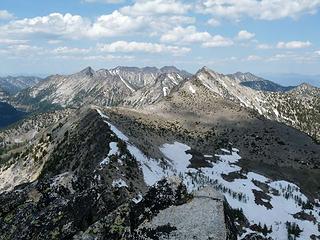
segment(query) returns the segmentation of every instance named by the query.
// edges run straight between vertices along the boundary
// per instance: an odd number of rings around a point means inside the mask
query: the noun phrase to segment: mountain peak
[[[305,88],[313,88],[315,87],[310,84],[305,82],[302,83],[296,87]]]
[[[293,91],[298,92],[307,92],[311,91],[316,90],[316,91],[320,89],[308,83],[305,83],[305,82],[301,84],[294,88]]]
[[[207,71],[207,72],[212,70],[210,69],[206,66],[204,66],[198,71]]]
[[[93,76],[95,72],[89,65],[88,67],[87,67],[81,71],[79,72],[82,74],[90,76]]]
[[[224,75],[220,73],[210,69],[211,68],[209,68],[205,66],[203,67],[199,70],[198,71],[196,74],[196,75],[203,74],[209,74],[209,75],[218,77],[219,76],[224,76]]]
[[[200,74],[206,73],[210,73],[211,71],[208,67],[204,66],[196,72],[196,76],[198,76]]]
[[[242,81],[240,82],[244,81],[248,82],[249,81],[261,81],[265,80],[255,75],[250,72],[241,72],[239,71],[233,74],[229,74],[228,76],[235,78],[238,80]]]

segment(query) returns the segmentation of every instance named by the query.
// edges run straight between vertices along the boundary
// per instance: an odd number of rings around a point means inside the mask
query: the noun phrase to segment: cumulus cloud
[[[252,39],[255,35],[254,33],[249,32],[246,30],[243,30],[239,31],[239,32],[237,36],[237,39],[240,40],[248,40]]]
[[[210,48],[213,47],[225,47],[233,45],[233,41],[220,35],[215,35],[206,41],[202,43],[202,46]]]
[[[318,61],[316,56],[311,52],[307,52],[296,54],[298,53],[290,52],[285,52],[287,53],[276,54],[266,59],[267,62],[272,62],[279,61],[284,62],[284,61],[288,62],[305,63],[310,62],[308,63],[313,62],[313,63]]]
[[[89,20],[82,17],[83,16],[69,14],[53,13],[46,16],[31,18],[27,18],[20,20],[16,20],[0,27],[0,34],[4,35],[5,34],[9,35],[12,34],[16,35],[31,34],[41,34],[52,35],[75,39],[83,37],[90,37],[94,38],[115,36],[135,31],[143,25],[143,17],[132,17],[124,15],[117,11],[115,11],[110,14],[101,16],[93,23]]]
[[[133,56],[129,56],[123,55],[125,56],[119,55],[121,56],[108,54],[106,55],[80,55],[74,54],[76,55],[69,54],[65,54],[67,55],[57,55],[49,56],[54,59],[71,60],[77,60],[84,61],[82,60],[93,61],[130,61],[134,59],[136,58]]]
[[[280,42],[277,44],[277,48],[282,49],[298,49],[310,47],[312,45],[311,42],[307,41],[303,42],[304,41],[292,41],[288,42]]]
[[[146,31],[150,31],[150,35],[153,36],[158,36],[165,33],[174,28],[178,26],[183,26],[191,24],[195,24],[196,20],[194,17],[184,16],[174,15],[176,16],[169,16],[145,17],[147,18],[146,22],[148,22],[148,28],[150,28]]]
[[[246,61],[258,61],[263,59],[259,56],[255,55],[249,55],[246,59]]]
[[[44,48],[27,44],[16,44],[14,45],[9,45],[5,48],[0,49],[0,53],[3,55],[5,55],[10,58],[17,58],[26,57],[31,58],[35,56],[39,56],[44,54],[47,52]]]
[[[219,35],[212,36],[210,33],[206,32],[198,32],[195,26],[189,26],[185,28],[184,28],[180,26],[169,31],[161,36],[161,41],[164,42],[172,42],[184,44],[198,43],[202,43],[202,46],[207,47],[220,47],[229,46],[233,44],[232,40],[226,38]]]
[[[56,40],[58,39],[54,40],[48,40],[48,44],[52,44],[53,45],[62,43],[62,40]]]
[[[132,17],[124,15],[118,11],[114,11],[112,14],[100,16],[94,24],[89,28],[88,35],[92,37],[106,37],[115,36],[123,34],[130,32],[132,32],[142,27],[143,23],[144,23],[143,19],[144,18],[140,16],[138,17]]]
[[[79,34],[83,34],[84,30],[90,27],[90,23],[78,15],[74,15],[68,14],[63,15],[59,13],[53,13],[47,16],[31,18],[24,18],[26,19],[12,21],[9,23],[0,27],[1,33],[22,35],[20,34],[31,34],[35,33],[48,34],[68,36],[78,36]]]
[[[259,49],[268,50],[266,49],[271,49],[274,47],[272,45],[268,44],[258,44],[257,47]]]
[[[185,28],[184,28],[180,26],[169,31],[165,34],[161,36],[161,41],[164,42],[173,42],[192,43],[205,41],[210,39],[211,37],[210,33],[206,32],[198,32],[195,26],[189,26]]]
[[[87,60],[98,61],[96,60],[105,61],[113,61],[117,60],[126,61],[130,61],[136,58],[134,56],[122,55],[121,56],[108,54],[109,55],[91,55],[82,57],[79,59]]]
[[[90,52],[90,49],[80,48],[72,48],[64,46],[65,47],[59,47],[52,50],[52,53],[55,54],[59,55],[66,54],[77,54],[75,55],[82,54],[86,54]]]
[[[137,0],[132,6],[128,6],[124,7],[120,10],[123,14],[139,16],[160,15],[166,14],[179,15],[184,14],[192,7],[188,4],[184,4],[178,0],[151,0],[147,1],[143,0]]]
[[[136,42],[118,41],[110,44],[100,44],[99,43],[98,48],[100,51],[113,53],[118,52],[123,52],[127,53],[134,52],[157,53],[170,53],[174,55],[183,55],[191,51],[191,49],[190,48],[174,46],[167,45],[155,43],[141,42]]]
[[[90,38],[113,37],[131,34],[135,34],[139,31],[147,34],[158,35],[176,26],[181,25],[192,24],[197,20],[193,17],[181,15],[159,16],[138,16],[126,15],[116,10],[109,14],[100,16],[94,21],[92,21],[79,15],[73,15],[69,13],[65,14],[57,13],[52,13],[46,16],[42,16],[17,20],[12,21],[4,25],[0,26],[0,35],[4,38],[9,38],[34,34],[41,35],[45,35],[54,38],[51,40],[62,40],[58,38],[76,39],[85,38]]]
[[[12,14],[6,10],[0,10],[0,21],[1,19],[4,20],[10,19],[14,17],[13,14]]]
[[[24,44],[28,42],[28,40],[11,39],[1,39],[0,37],[0,44],[7,45],[13,45],[20,44]]]
[[[220,21],[216,20],[218,19],[212,18],[208,20],[207,23],[211,26],[215,27],[220,26],[221,22],[220,24]]]
[[[316,54],[320,56],[320,49],[319,51],[315,51],[315,55]]]
[[[255,0],[201,0],[198,7],[200,11],[209,14],[216,16],[224,17],[229,18],[238,19],[245,16],[251,17],[256,19],[269,20],[273,20],[287,17],[291,17],[293,18],[306,13],[311,14],[316,12],[320,6],[320,0]]]

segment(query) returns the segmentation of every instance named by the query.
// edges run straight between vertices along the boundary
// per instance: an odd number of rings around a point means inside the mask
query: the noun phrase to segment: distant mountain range
[[[160,69],[153,67],[138,68],[121,66],[111,69],[103,69],[96,71],[89,67],[77,73],[70,75],[56,75],[50,76],[31,87],[27,88],[10,98],[9,102],[16,107],[25,109],[29,111],[39,111],[69,107],[79,107],[90,104],[102,106],[122,106],[138,108],[154,104],[170,96],[172,92],[178,91],[182,84],[193,79],[198,79],[211,91],[225,99],[236,102],[240,105],[253,109],[267,118],[282,122],[305,132],[316,139],[320,139],[320,126],[317,119],[320,115],[318,102],[320,97],[318,88],[305,84],[294,87],[285,87],[252,74],[239,72],[227,75],[215,72],[205,67],[200,70],[194,75],[172,66],[164,67]],[[304,89],[303,95],[300,89]]]
[[[272,73],[262,73],[260,75],[267,79],[270,79],[275,82],[282,85],[287,86],[294,86],[299,85],[305,83],[318,87],[320,87],[320,75],[308,75],[292,73],[278,73],[280,74]]]
[[[16,77],[9,76],[5,77],[0,77],[0,87],[7,92],[7,93],[12,95],[24,89],[35,85],[41,81],[42,79],[38,77],[28,76],[20,76]]]
[[[236,72],[238,73],[227,75],[230,77],[234,78],[238,81],[239,81],[241,85],[252,88],[252,89],[256,90],[274,92],[283,92],[288,91],[295,88],[291,86],[287,87],[280,85],[268,80],[256,76],[251,73],[247,72],[248,73]]]
[[[112,106],[124,104],[129,105],[141,105],[141,103],[151,104],[161,99],[169,94],[173,87],[178,85],[183,80],[192,75],[185,71],[181,71],[174,67],[164,67],[160,69],[153,67],[140,68],[128,67],[119,67],[112,69],[103,69],[96,71],[89,67],[79,72],[71,75],[56,75],[50,76],[36,85],[20,92],[12,100],[20,106],[36,108],[45,108],[50,104],[63,107],[77,107],[86,104],[95,104],[105,106]]]

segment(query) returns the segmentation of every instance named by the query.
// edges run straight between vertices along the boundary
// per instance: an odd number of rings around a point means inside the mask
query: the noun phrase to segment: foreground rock
[[[207,188],[195,193],[191,201],[182,205],[176,206],[172,206],[162,211],[149,222],[143,224],[139,227],[140,231],[142,230],[151,232],[163,227],[166,226],[168,230],[161,236],[159,236],[159,239],[170,239],[174,240],[183,239],[187,240],[202,239],[209,239],[214,240],[227,239],[227,236],[230,237],[227,231],[224,215],[224,197],[220,194],[211,188]]]

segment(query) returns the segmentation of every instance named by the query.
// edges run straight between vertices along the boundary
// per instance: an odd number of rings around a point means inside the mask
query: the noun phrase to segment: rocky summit
[[[52,75],[13,94],[0,90],[2,111],[0,117],[22,111],[27,112],[15,122],[6,124],[0,131],[0,239],[76,239],[181,240],[235,240],[320,239],[320,108],[320,89],[307,84],[290,87],[284,87],[249,73],[222,74],[205,67],[192,74],[172,66],[139,68],[119,66],[111,69],[95,70],[89,67],[70,75]]]

